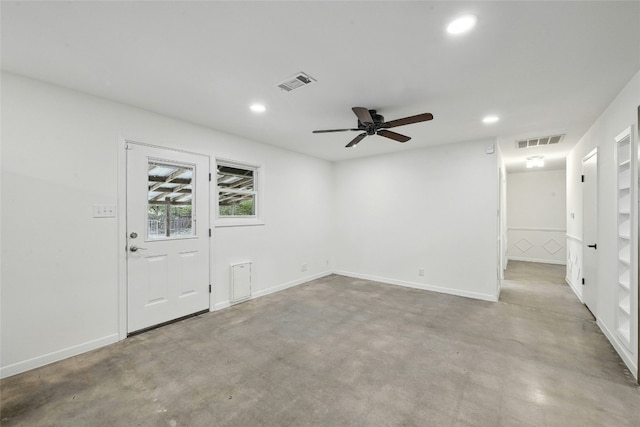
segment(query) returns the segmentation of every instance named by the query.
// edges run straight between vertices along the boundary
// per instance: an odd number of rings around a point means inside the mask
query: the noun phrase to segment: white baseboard
[[[508,260],[519,261],[529,262],[540,263],[552,264],[561,265],[566,265],[566,261],[562,261],[546,259],[530,258],[522,257],[510,256],[509,255]]]
[[[228,300],[226,301],[224,301],[216,303],[215,305],[210,308],[210,312],[211,312],[227,308],[231,306],[231,302]]]
[[[325,271],[299,279],[278,285],[265,289],[253,292],[252,291],[251,297],[244,301],[255,299],[299,285],[333,274],[331,271]],[[231,301],[227,300],[215,304],[210,311],[215,311],[230,307],[233,303]]]
[[[323,272],[312,275],[303,278],[292,281],[266,289],[257,291],[252,293],[251,299],[257,298],[273,293],[280,291],[305,283],[327,276],[334,272],[328,271]]]
[[[115,333],[101,338],[46,354],[0,368],[0,378],[4,378],[46,365],[96,349],[119,341],[119,334]]]
[[[578,291],[582,289],[575,285],[567,275],[565,278],[565,282],[569,285],[572,290],[577,297],[580,302],[584,304],[581,294],[582,293]]]
[[[494,302],[498,302],[498,295],[485,294],[450,288],[447,288],[419,283],[381,277],[345,271],[335,271],[334,274],[355,278],[374,281],[394,285],[430,291],[476,299]]]
[[[614,333],[613,333],[598,319],[595,321],[610,342],[625,364],[629,369],[637,381],[638,377],[638,366],[637,366],[633,356],[625,346],[625,345],[618,341]]]

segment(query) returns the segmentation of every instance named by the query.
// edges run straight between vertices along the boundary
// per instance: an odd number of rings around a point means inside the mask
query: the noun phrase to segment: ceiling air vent
[[[563,139],[564,135],[552,135],[554,136],[549,136],[520,140],[516,141],[516,148],[526,148],[556,144],[560,142]]]
[[[278,84],[278,87],[283,90],[288,92],[316,81],[316,80],[302,72],[300,72],[293,76]]]

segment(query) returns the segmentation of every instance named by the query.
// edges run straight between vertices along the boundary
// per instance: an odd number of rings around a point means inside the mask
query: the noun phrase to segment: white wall
[[[566,254],[566,191],[565,170],[557,170],[547,171],[543,170],[508,174],[507,206],[508,214],[508,258],[514,260],[560,264],[565,264]]]
[[[498,190],[499,186],[497,153],[485,154],[486,146],[496,143],[492,140],[460,143],[336,163],[334,168],[335,268],[340,274],[489,300],[497,300],[498,288]],[[424,268],[424,276],[417,275],[420,268]]]
[[[119,271],[118,218],[92,219],[92,204],[116,204],[123,195],[118,193],[118,151],[122,138],[197,152],[211,156],[213,165],[215,156],[264,165],[264,226],[215,228],[212,258],[215,274],[213,278],[213,303],[218,309],[229,304],[229,263],[241,259],[252,260],[253,294],[260,295],[321,276],[329,271],[332,189],[332,167],[330,163],[87,95],[10,74],[2,74],[2,224],[1,341],[0,360],[2,377],[13,374],[119,340]],[[308,264],[308,271],[301,273],[301,263]]]
[[[633,139],[637,143],[637,109],[640,104],[640,72],[638,72],[613,101],[592,126],[567,157],[567,226],[568,262],[573,265],[567,267],[567,279],[575,290],[581,288],[578,284],[581,278],[582,258],[582,191],[580,179],[582,171],[582,158],[597,146],[598,152],[598,230],[596,309],[594,313],[601,328],[633,373],[637,376],[638,344],[637,340],[638,332],[638,294],[637,273],[633,275],[632,292],[632,349],[625,348],[613,332],[615,328],[616,298],[616,284],[618,280],[617,265],[618,254],[617,249],[616,177],[617,169],[615,162],[615,137],[627,127],[632,126],[634,134]],[[631,260],[637,262],[637,250]],[[633,267],[637,272],[637,264]]]

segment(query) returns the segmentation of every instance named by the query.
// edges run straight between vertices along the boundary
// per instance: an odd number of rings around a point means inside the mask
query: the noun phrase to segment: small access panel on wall
[[[241,263],[231,264],[231,303],[234,304],[244,301],[250,298],[251,294],[251,262],[243,262]]]
[[[629,128],[616,137],[617,191],[618,243],[618,272],[616,318],[616,333],[626,348],[631,349],[631,326],[632,322],[631,303],[633,268],[631,261],[633,249],[631,237],[633,233],[633,217],[634,213],[632,209],[634,196],[634,171],[632,161],[634,153],[634,148],[631,142],[631,129]]]

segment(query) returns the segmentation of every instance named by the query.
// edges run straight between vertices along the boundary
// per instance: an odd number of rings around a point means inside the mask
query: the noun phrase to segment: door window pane
[[[172,164],[150,161],[148,165],[148,193],[147,238],[152,239],[158,239],[190,237],[195,235],[193,216],[194,212],[193,208],[194,204],[193,194],[194,184],[194,169],[192,165],[184,165]]]

